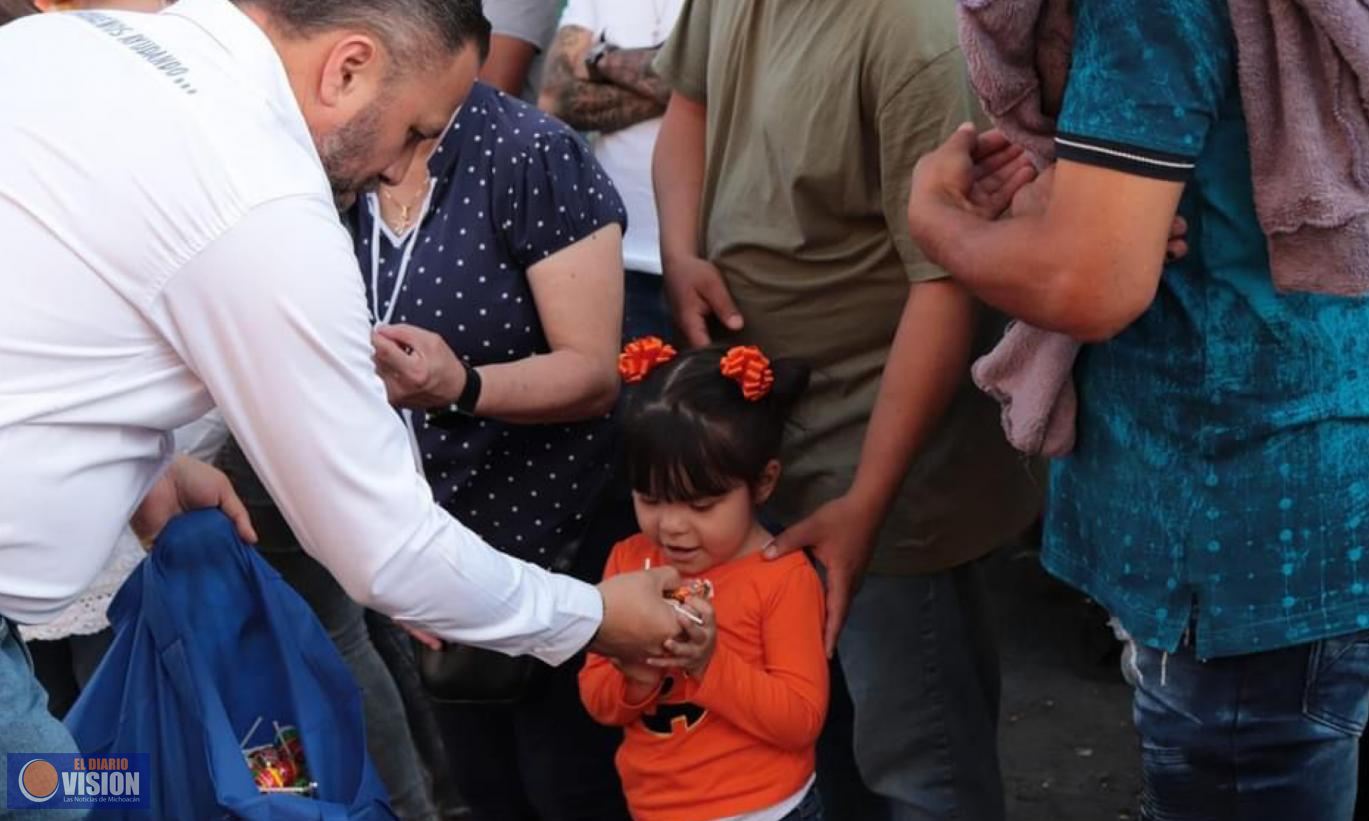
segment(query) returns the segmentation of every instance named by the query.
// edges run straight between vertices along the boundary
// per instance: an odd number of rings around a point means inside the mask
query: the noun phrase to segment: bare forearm
[[[653,181],[660,225],[662,256],[667,260],[697,256],[699,252],[699,218],[705,169],[705,131],[706,117],[703,105],[676,94],[671,99],[656,144],[653,159]]]
[[[597,69],[601,76],[614,85],[626,89],[655,102],[657,106],[657,116],[663,115],[671,93],[670,87],[653,71],[652,63],[658,52],[658,48],[618,49],[607,53],[599,59]]]
[[[619,385],[613,362],[603,362],[574,350],[563,350],[507,363],[479,367],[482,387],[476,415],[521,424],[542,424],[581,421],[607,413],[616,399]]]
[[[618,85],[586,81],[570,78],[552,92],[544,91],[540,99],[543,108],[577,130],[610,133],[661,116],[665,109],[662,104]]]
[[[882,521],[914,458],[939,423],[968,372],[977,316],[976,303],[963,288],[948,279],[913,285],[889,355],[861,453],[860,464],[849,495],[870,515]]]
[[[947,209],[936,215],[934,225],[917,237],[922,248],[931,260],[946,270],[967,290],[986,303],[1012,316],[1044,329],[1069,332],[1071,314],[1065,310],[1064,269],[1060,246],[1044,240],[1046,228],[1041,217],[1031,216],[989,222],[959,211]]]
[[[664,105],[631,89],[608,82],[594,82],[587,77],[584,60],[593,42],[592,34],[586,29],[575,26],[566,26],[559,30],[548,57],[546,71],[538,101],[539,107],[581,131],[613,132],[661,115],[664,110]],[[600,59],[601,65],[614,56],[611,52]]]
[[[1045,208],[994,221],[986,220],[933,189],[915,194],[909,201],[910,234],[928,256],[984,302],[1040,328],[1064,333],[1085,341],[1105,340],[1122,330],[1151,305],[1159,283],[1170,229],[1184,185],[1063,161],[1057,165],[1056,177]]]

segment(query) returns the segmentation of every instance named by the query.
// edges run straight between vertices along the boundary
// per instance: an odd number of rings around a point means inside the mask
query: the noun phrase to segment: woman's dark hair
[[[788,419],[809,383],[810,368],[795,359],[775,359],[770,364],[775,380],[769,393],[756,401],[747,400],[739,383],[721,374],[721,362],[726,352],[718,347],[689,351],[656,369],[639,384],[626,387],[627,401],[622,420],[622,445],[629,482],[635,491],[655,500],[678,502],[722,496],[740,485],[756,485],[769,462],[778,456]]]

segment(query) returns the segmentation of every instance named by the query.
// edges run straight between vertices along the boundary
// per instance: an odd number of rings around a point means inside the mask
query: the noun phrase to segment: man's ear
[[[331,48],[323,65],[317,92],[319,102],[326,107],[363,107],[350,98],[359,92],[372,92],[363,95],[363,99],[371,99],[377,93],[387,69],[385,53],[375,38],[360,32],[341,37]]]

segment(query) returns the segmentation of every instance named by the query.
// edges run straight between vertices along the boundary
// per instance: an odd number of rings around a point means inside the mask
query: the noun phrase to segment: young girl
[[[756,511],[770,496],[780,475],[779,452],[785,421],[808,382],[807,368],[790,360],[768,361],[757,348],[705,349],[680,355],[653,337],[630,344],[620,360],[620,371],[632,387],[623,421],[623,441],[640,533],[614,547],[604,577],[668,563],[693,583],[681,591],[681,636],[666,643],[662,656],[625,662],[592,654],[580,675],[581,698],[592,716],[602,723],[626,728],[616,760],[631,811],[638,821],[784,821],[822,818],[814,783],[814,751],[828,702],[828,668],[822,643],[823,593],[819,577],[801,552],[768,562],[760,554],[772,537],[757,520]]]

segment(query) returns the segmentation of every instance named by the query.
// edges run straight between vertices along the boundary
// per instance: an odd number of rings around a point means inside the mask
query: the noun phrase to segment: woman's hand
[[[396,406],[415,409],[426,409],[444,407],[455,402],[465,388],[466,382],[465,367],[440,335],[413,325],[380,325],[373,331],[374,359],[377,372],[384,381],[389,401]]]

